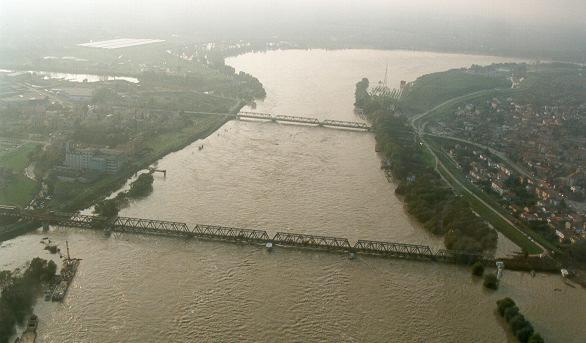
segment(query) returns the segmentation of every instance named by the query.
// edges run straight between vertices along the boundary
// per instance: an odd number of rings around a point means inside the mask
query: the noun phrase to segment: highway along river
[[[100,233],[78,229],[52,228],[48,234],[36,232],[3,243],[0,249],[0,268],[11,268],[43,252],[38,240],[46,235],[61,243],[68,239],[74,255],[84,260],[63,305],[39,302],[36,310],[40,316],[40,342],[218,342],[337,341],[412,342],[516,342],[495,312],[496,300],[510,295],[549,342],[583,342],[586,335],[583,313],[586,296],[584,290],[566,286],[558,275],[535,275],[505,271],[500,290],[488,293],[466,268],[441,264],[361,257],[351,261],[346,255],[278,248],[269,254],[263,247],[124,234],[107,237]],[[352,239],[374,239],[442,246],[442,240],[430,235],[407,215],[381,170],[372,135],[367,133],[260,122],[232,121],[209,137],[159,160],[158,166],[169,171],[166,178],[156,175],[153,194],[124,208],[121,215],[200,223],[266,229],[271,234],[282,231],[340,236]],[[398,85],[400,80],[411,81],[423,74],[457,67],[506,61],[502,58],[417,52],[354,50],[332,51],[292,51],[247,54],[228,59],[228,64],[257,76],[267,89],[267,98],[257,104],[257,110],[283,114],[315,116],[322,119],[359,120],[352,111],[354,84],[365,75],[373,82],[382,79],[388,62],[390,85]],[[517,250],[508,240],[500,239],[499,256]]]

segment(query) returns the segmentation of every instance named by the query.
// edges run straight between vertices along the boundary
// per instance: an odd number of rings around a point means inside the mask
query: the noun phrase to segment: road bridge
[[[347,121],[333,120],[325,120],[320,123],[322,126],[335,127],[346,128],[357,129],[361,129],[369,131],[372,128],[365,123]]]
[[[364,131],[370,131],[372,128],[367,123],[335,120],[320,120],[314,117],[308,116],[301,116],[285,115],[248,111],[241,111],[235,114],[225,113],[199,112],[191,111],[182,111],[187,114],[212,115],[218,115],[228,117],[235,119],[247,119],[262,120],[274,122],[281,122],[296,123],[330,128],[345,129],[350,129]]]
[[[448,250],[442,249],[434,252],[429,246],[391,242],[364,240],[358,240],[353,246],[347,238],[285,232],[277,232],[271,239],[266,230],[245,229],[240,228],[198,224],[192,227],[182,222],[126,217],[106,218],[94,215],[33,210],[24,210],[16,207],[0,205],[0,217],[9,217],[26,222],[36,222],[44,226],[51,225],[66,227],[77,227],[98,230],[102,230],[107,233],[114,232],[156,235],[213,240],[259,244],[271,243],[278,246],[317,249],[321,250],[363,254],[393,258],[467,264],[478,261],[488,264],[494,263],[494,258],[472,252]]]
[[[324,236],[279,232],[278,232],[277,233],[272,240],[272,242],[278,245],[289,246],[293,246],[315,248],[322,248],[336,250],[350,250],[351,246],[347,238],[341,238]]]
[[[316,118],[308,117],[304,117],[285,115],[277,115],[273,117],[275,121],[288,122],[306,124],[316,125],[320,125],[320,121]]]

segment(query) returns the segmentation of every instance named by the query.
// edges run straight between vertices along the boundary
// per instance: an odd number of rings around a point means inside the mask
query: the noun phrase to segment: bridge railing
[[[161,232],[187,235],[191,232],[187,224],[180,222],[166,221],[146,219],[127,217],[118,217],[113,224],[113,231],[132,232]]]
[[[350,249],[351,247],[348,239],[344,238],[333,237],[313,235],[279,232],[273,238],[273,243],[284,245],[308,247],[332,249]]]
[[[11,206],[0,205],[0,216],[7,217],[19,217],[21,216],[19,207]]]
[[[269,240],[269,237],[267,232],[263,230],[259,230],[235,228],[212,225],[197,225],[193,228],[192,233],[194,236],[208,238],[217,238],[237,241],[256,242],[265,242]]]
[[[303,123],[313,124],[317,125],[321,123],[319,121],[317,118],[307,117],[302,117],[286,115],[277,115],[273,117],[273,118],[278,121],[296,122]]]
[[[238,117],[246,118],[263,119],[277,121],[294,122],[325,126],[347,128],[352,128],[369,130],[371,129],[369,125],[365,123],[348,121],[334,120],[326,120],[320,121],[319,119],[312,117],[306,117],[287,115],[275,115],[270,113],[254,112],[246,111],[242,111],[237,114]]]
[[[419,245],[400,243],[380,241],[362,240],[358,240],[354,247],[356,251],[368,253],[382,254],[391,255],[399,257],[414,257],[431,258],[435,255],[429,246]]]
[[[443,249],[439,249],[435,255],[436,259],[439,260],[449,262],[468,264],[471,264],[478,261],[487,261],[492,260],[492,257],[488,256],[475,252],[469,251],[455,250]]]
[[[350,128],[369,129],[371,129],[369,125],[365,123],[355,122],[346,121],[334,120],[325,120],[321,122],[322,125],[329,126],[333,126]]]
[[[238,117],[246,118],[261,119],[266,119],[271,120],[274,118],[273,117],[270,113],[252,112],[242,111],[237,114]]]
[[[352,248],[347,238],[283,232],[277,232],[271,240],[266,230],[245,229],[211,225],[197,225],[191,230],[186,223],[178,222],[126,217],[108,218],[92,215],[85,215],[77,213],[48,212],[29,210],[23,210],[8,206],[0,206],[0,216],[16,217],[26,221],[35,221],[55,225],[107,230],[111,231],[189,237],[256,243],[272,242],[278,245],[304,247],[332,250],[339,250],[404,258],[417,259],[425,259],[444,262],[470,264],[477,261],[488,263],[495,261],[492,257],[474,252],[442,249],[434,253],[429,246],[421,245],[359,239]]]

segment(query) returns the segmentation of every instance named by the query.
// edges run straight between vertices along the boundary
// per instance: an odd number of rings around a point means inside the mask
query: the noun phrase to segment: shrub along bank
[[[536,333],[532,325],[523,315],[513,300],[508,297],[497,301],[497,308],[499,313],[508,323],[513,333],[521,343],[543,343],[544,341],[540,334]]]
[[[152,185],[154,181],[154,176],[150,173],[145,173],[140,175],[139,175],[137,179],[131,183],[129,191],[121,192],[115,197],[111,199],[106,199],[101,201],[96,204],[94,212],[102,216],[110,218],[116,217],[123,206],[127,204],[130,198],[140,198],[149,195],[153,189]]]
[[[363,80],[357,84],[356,100],[374,126],[378,150],[383,154],[395,180],[398,184],[396,194],[403,196],[408,212],[420,221],[426,229],[435,234],[444,236],[444,243],[447,248],[451,249],[481,252],[495,250],[497,242],[497,233],[472,211],[469,203],[461,197],[457,196],[445,183],[431,166],[430,159],[417,139],[415,133],[406,118],[395,114],[384,100],[379,97],[369,95],[364,89],[368,82]]]
[[[32,308],[38,295],[41,291],[41,283],[50,281],[54,276],[58,267],[53,261],[49,261],[39,258],[34,258],[24,272],[16,274],[9,271],[0,271],[0,287],[1,291],[0,300],[0,343],[6,343],[15,334],[15,324],[22,324],[28,314],[32,313]]]

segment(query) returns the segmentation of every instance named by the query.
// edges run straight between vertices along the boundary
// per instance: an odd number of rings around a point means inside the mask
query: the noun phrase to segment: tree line
[[[144,173],[139,175],[137,179],[131,183],[129,191],[117,193],[117,196],[111,199],[106,199],[101,201],[96,204],[94,212],[99,215],[109,218],[116,217],[123,206],[127,204],[130,198],[140,198],[149,195],[153,189],[152,185],[154,181],[154,176],[150,173]]]
[[[55,262],[42,259],[37,257],[33,259],[23,273],[19,273],[8,271],[0,271],[0,287],[2,290],[0,296],[0,343],[7,343],[11,337],[15,334],[15,324],[22,324],[27,316],[32,313],[32,309],[37,297],[42,289],[42,284],[51,281],[55,276],[57,270],[57,266]]]
[[[416,218],[428,230],[435,234],[444,236],[444,245],[450,249],[472,251],[477,252],[492,251],[496,248],[497,240],[497,233],[472,211],[469,203],[450,189],[426,160],[425,152],[419,143],[413,130],[406,118],[398,115],[387,106],[384,106],[379,97],[371,97],[366,90],[368,86],[368,79],[363,79],[356,85],[356,105],[361,108],[373,124],[378,149],[382,152],[389,163],[394,180],[398,183],[396,194],[403,196],[408,212]]]
[[[544,341],[540,334],[535,332],[533,326],[523,315],[516,304],[512,299],[508,297],[497,301],[497,308],[498,312],[508,323],[513,333],[521,343],[543,343]]]

